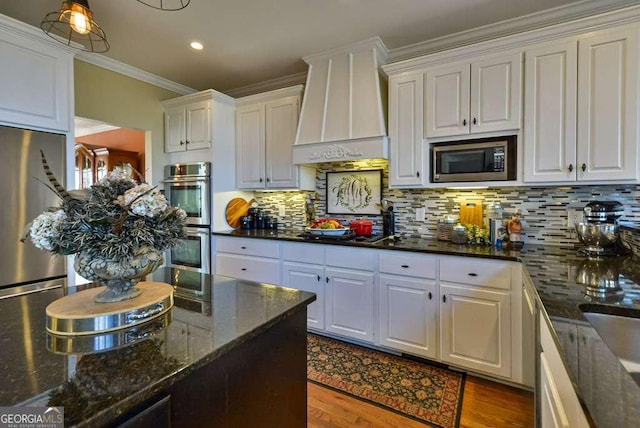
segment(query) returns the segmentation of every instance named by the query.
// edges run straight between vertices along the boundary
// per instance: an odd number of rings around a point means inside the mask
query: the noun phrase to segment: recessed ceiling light
[[[203,49],[203,45],[200,42],[194,41],[190,43],[191,48],[198,50],[202,50]]]

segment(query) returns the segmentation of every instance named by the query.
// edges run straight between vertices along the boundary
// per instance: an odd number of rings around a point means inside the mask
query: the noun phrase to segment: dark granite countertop
[[[167,317],[158,318],[133,331],[122,330],[119,335],[105,335],[86,341],[57,343],[45,331],[45,309],[48,304],[64,295],[62,287],[0,300],[0,345],[2,352],[0,363],[0,406],[47,405],[52,394],[50,405],[65,405],[65,426],[79,425],[92,427],[105,425],[153,397],[164,388],[185,377],[194,370],[218,358],[283,319],[301,310],[316,299],[312,293],[215,276],[195,274],[179,270],[162,268],[153,274],[153,280],[174,283],[181,272],[189,273],[181,280],[198,282],[203,295],[176,294],[175,305]]]
[[[497,259],[521,262],[534,284],[541,313],[549,323],[564,361],[577,393],[592,422],[599,427],[640,427],[640,379],[634,379],[608,347],[584,316],[580,305],[589,305],[594,311],[640,317],[640,258],[636,256],[622,256],[593,260],[579,254],[575,247],[525,245],[519,250],[481,246],[458,245],[429,239],[415,238],[402,238],[398,240],[369,241],[309,240],[299,236],[299,232],[277,232],[265,230],[214,232],[214,235],[303,242],[315,242],[324,244],[354,246],[358,247]],[[588,287],[585,282],[590,282],[599,275],[609,286],[596,288]],[[617,286],[609,280],[617,278]]]

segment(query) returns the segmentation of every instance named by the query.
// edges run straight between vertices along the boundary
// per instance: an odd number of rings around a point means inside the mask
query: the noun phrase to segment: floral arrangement
[[[29,237],[36,247],[61,255],[74,254],[83,251],[89,255],[117,261],[127,260],[135,256],[142,247],[150,247],[160,251],[174,247],[186,236],[185,229],[186,214],[184,210],[169,205],[167,199],[156,188],[144,183],[138,184],[123,168],[117,168],[104,178],[87,189],[67,191],[60,185],[50,171],[43,153],[42,155],[43,164],[53,190],[62,200],[60,207],[54,207],[36,217],[27,227]]]

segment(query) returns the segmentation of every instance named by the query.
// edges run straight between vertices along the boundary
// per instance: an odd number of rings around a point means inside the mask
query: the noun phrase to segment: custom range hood
[[[380,73],[379,67],[385,63],[388,51],[378,36],[348,46],[302,58],[309,66],[295,144],[293,148],[293,163],[304,164],[337,161],[378,158],[388,158],[388,138],[386,132],[386,82]]]

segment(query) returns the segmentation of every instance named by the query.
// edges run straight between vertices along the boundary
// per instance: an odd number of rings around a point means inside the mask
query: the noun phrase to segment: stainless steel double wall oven
[[[211,247],[212,200],[211,189],[211,162],[199,162],[195,163],[175,164],[165,166],[165,176],[163,181],[165,194],[171,204],[181,208],[187,213],[187,237],[181,245],[169,251],[166,256],[166,265],[170,267],[196,271],[202,273],[210,273]]]

